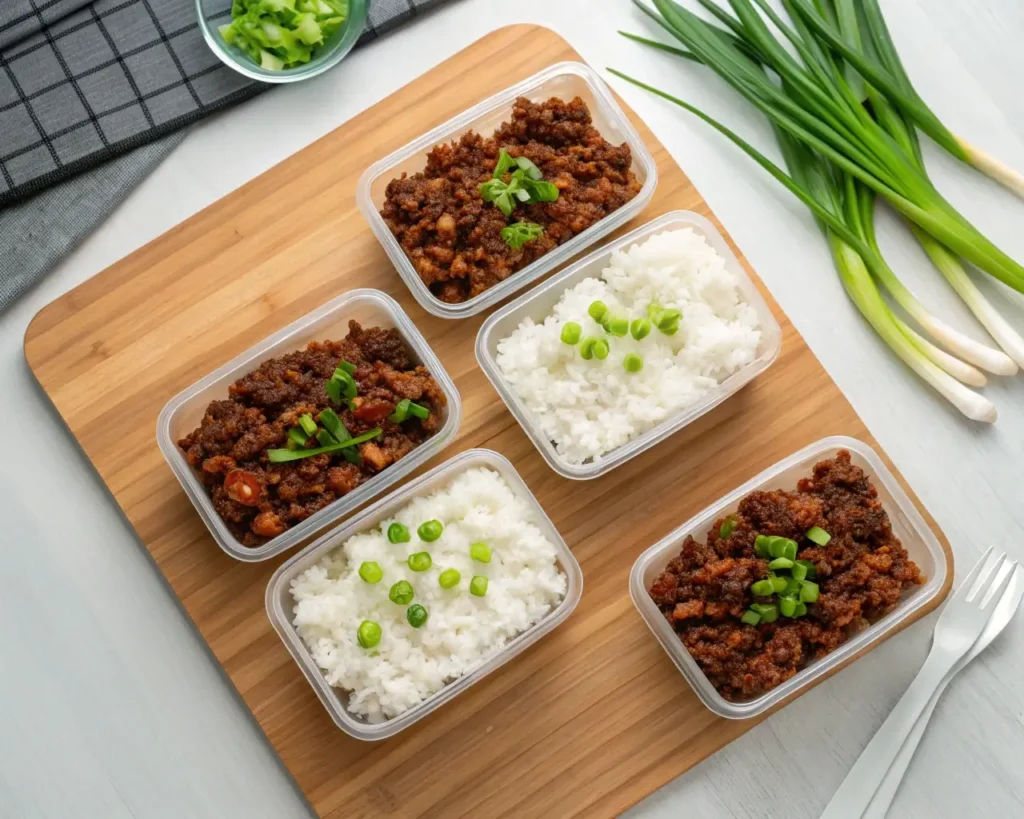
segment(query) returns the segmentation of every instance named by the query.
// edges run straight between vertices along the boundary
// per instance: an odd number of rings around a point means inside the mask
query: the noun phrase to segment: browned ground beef
[[[199,427],[177,443],[204,483],[216,510],[235,536],[246,546],[258,546],[330,504],[404,456],[437,431],[441,421],[438,413],[447,400],[435,380],[424,367],[412,365],[407,347],[396,329],[364,328],[351,320],[347,337],[341,341],[311,342],[306,349],[267,361],[229,387],[229,398],[211,402]],[[286,446],[288,433],[303,413],[317,414],[331,405],[353,437],[380,426],[384,434],[360,446],[361,466],[347,462],[340,452],[322,454],[286,463],[269,463],[265,451]],[[354,364],[358,394],[351,408],[333,404],[324,388],[342,359]],[[431,410],[426,420],[411,418],[398,425],[387,419],[402,398],[408,398]]]
[[[719,519],[708,533],[706,545],[687,537],[680,554],[651,585],[649,592],[689,652],[722,696],[730,700],[752,699],[773,688],[843,643],[849,636],[892,611],[905,589],[925,581],[895,534],[873,486],[860,468],[851,464],[849,451],[840,451],[834,459],[816,463],[812,477],[799,481],[797,491],[752,492],[739,503],[734,533],[723,539],[718,535],[725,518]],[[750,584],[768,575],[768,560],[755,556],[754,541],[759,534],[791,538],[799,544],[798,558],[814,562],[821,594],[806,616],[750,626],[739,621],[752,602],[771,603],[772,598],[751,596]],[[805,539],[806,531],[816,525],[832,535],[824,548]]]
[[[462,302],[483,292],[585,230],[635,197],[642,187],[631,170],[632,159],[629,145],[613,146],[593,126],[587,105],[578,97],[567,103],[555,97],[538,104],[521,97],[514,104],[511,122],[503,123],[490,138],[468,131],[458,141],[435,146],[428,155],[425,171],[390,181],[381,215],[403,248],[423,281],[440,300],[452,303]],[[514,157],[526,156],[540,168],[544,178],[560,189],[558,201],[517,206],[510,220],[493,204],[484,202],[477,187],[492,177],[502,147]],[[544,235],[515,251],[502,240],[499,233],[508,224],[521,219],[543,225]]]

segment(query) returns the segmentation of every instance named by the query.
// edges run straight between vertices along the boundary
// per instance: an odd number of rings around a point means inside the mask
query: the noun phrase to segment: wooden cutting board
[[[704,708],[644,626],[628,597],[628,573],[637,555],[684,520],[779,459],[826,435],[847,434],[876,445],[857,415],[763,287],[784,334],[782,354],[767,372],[709,415],[607,476],[585,484],[564,480],[548,469],[474,362],[473,345],[482,317],[448,322],[425,314],[406,290],[355,206],[356,180],[370,163],[482,99],[556,62],[580,58],[562,38],[543,27],[513,26],[494,32],[372,108],[43,309],[26,332],[25,350],[28,363],[315,810],[323,817],[609,816],[622,811],[753,726],[754,722],[721,721]],[[217,548],[159,453],[154,434],[158,412],[170,397],[266,336],[338,294],[355,287],[376,287],[397,297],[428,339],[461,390],[465,414],[456,443],[428,464],[429,468],[465,448],[486,446],[512,459],[582,564],[585,580],[582,602],[569,620],[542,642],[408,731],[380,744],[359,743],[336,729],[274,633],[263,610],[266,582],[283,557],[254,566],[235,562]],[[715,220],[696,189],[640,120],[628,112],[659,165],[660,181],[653,202],[624,231],[671,209],[691,209]]]

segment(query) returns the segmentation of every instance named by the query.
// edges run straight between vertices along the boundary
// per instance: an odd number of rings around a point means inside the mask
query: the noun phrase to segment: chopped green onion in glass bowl
[[[289,83],[316,76],[339,63],[356,43],[365,28],[369,0],[196,0],[197,15],[204,38],[217,57],[225,64],[251,79],[269,83]]]

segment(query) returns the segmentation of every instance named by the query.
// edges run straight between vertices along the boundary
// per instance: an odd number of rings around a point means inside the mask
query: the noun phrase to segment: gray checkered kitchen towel
[[[0,0],[0,311],[72,249],[181,139],[180,129],[217,110],[266,90],[268,86],[249,80],[218,61],[201,37],[192,0]],[[368,26],[361,43],[375,37],[442,0],[371,0]]]

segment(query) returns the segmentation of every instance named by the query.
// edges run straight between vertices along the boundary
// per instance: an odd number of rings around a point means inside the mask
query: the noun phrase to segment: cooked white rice
[[[348,711],[375,723],[396,716],[441,690],[447,683],[473,670],[554,609],[566,594],[566,578],[556,564],[556,547],[542,532],[528,503],[514,493],[497,471],[473,467],[458,475],[446,487],[415,499],[375,529],[353,536],[293,580],[294,625],[329,684],[349,692]],[[415,600],[429,611],[427,623],[417,630],[406,621],[407,606],[392,603],[387,595],[391,585],[405,579],[415,588]],[[373,650],[362,649],[357,640],[357,630],[363,619],[378,622],[384,634]],[[429,544],[416,535],[418,525],[436,518],[445,526],[441,538]],[[381,582],[368,585],[357,573],[363,561],[377,561],[385,572]],[[429,551],[434,565],[424,573],[409,570],[406,557],[420,551]],[[407,526],[412,542],[392,545],[384,533],[395,520]],[[471,543],[485,541],[493,552],[489,565],[470,560]],[[439,573],[453,567],[461,573],[460,585],[447,591],[439,586]],[[476,597],[468,591],[473,574],[490,578],[485,597]]]
[[[526,318],[512,334],[498,342],[496,361],[507,382],[562,457],[572,465],[595,461],[693,404],[728,377],[755,360],[761,336],[756,310],[742,299],[734,277],[725,267],[725,261],[700,234],[689,228],[657,233],[642,243],[614,253],[600,278],[587,278],[565,292],[541,326]],[[597,299],[606,303],[611,311],[634,318],[644,316],[649,303],[681,311],[680,329],[673,337],[654,330],[644,340],[610,337],[588,314],[588,306]],[[582,360],[577,347],[560,341],[561,328],[569,320],[582,324],[583,336],[607,337],[612,351],[606,359]],[[623,358],[630,353],[640,354],[645,365],[639,373],[628,373],[622,366]]]

